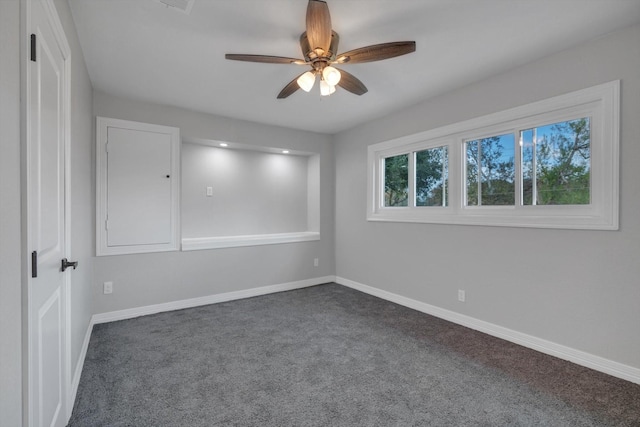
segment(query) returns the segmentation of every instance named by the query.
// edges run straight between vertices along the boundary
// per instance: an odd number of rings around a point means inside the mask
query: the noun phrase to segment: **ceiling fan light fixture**
[[[306,92],[310,91],[314,85],[316,77],[314,73],[310,71],[308,71],[303,74],[297,79],[297,83],[300,88]]]
[[[330,85],[328,82],[323,79],[320,82],[320,92],[321,96],[328,96],[332,94],[336,91],[336,89],[334,85]]]
[[[334,86],[338,84],[341,78],[341,74],[339,70],[335,68],[330,66],[326,66],[323,70],[322,73],[324,79],[329,85]]]

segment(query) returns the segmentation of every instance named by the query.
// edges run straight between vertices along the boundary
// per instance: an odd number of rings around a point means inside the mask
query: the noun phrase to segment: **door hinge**
[[[32,278],[36,278],[37,276],[37,251],[33,251],[31,255],[31,276]]]
[[[107,220],[109,219],[105,220],[105,230],[107,230],[108,232],[109,228],[109,220]]]
[[[105,152],[108,153],[109,153],[109,144],[108,139],[105,143]]]
[[[30,60],[34,62],[36,62],[36,36],[35,34],[31,34],[30,39]]]

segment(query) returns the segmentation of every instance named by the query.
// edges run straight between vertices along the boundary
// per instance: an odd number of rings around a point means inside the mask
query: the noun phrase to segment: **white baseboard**
[[[87,352],[94,323],[93,316],[90,320],[82,345],[81,350],[74,372],[72,380],[70,389],[69,400],[71,407],[69,412],[69,416],[71,416],[71,411],[75,402],[82,372]]]
[[[211,304],[247,298],[308,287],[335,281],[335,276],[324,276],[310,279],[249,289],[182,300],[115,311],[97,314],[92,317],[92,324],[96,324],[128,319],[151,314],[182,309]]]
[[[383,290],[365,285],[342,277],[336,277],[335,280],[338,284],[352,288],[363,292],[443,319],[535,350],[556,357],[635,383],[640,384],[640,369],[594,355],[562,345],[529,335],[458,313]]]

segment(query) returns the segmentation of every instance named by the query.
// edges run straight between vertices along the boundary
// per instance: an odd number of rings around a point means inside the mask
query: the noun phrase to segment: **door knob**
[[[69,261],[65,258],[63,258],[61,262],[61,270],[64,272],[67,268],[72,267],[73,267],[74,271],[76,269],[78,265],[78,261]]]

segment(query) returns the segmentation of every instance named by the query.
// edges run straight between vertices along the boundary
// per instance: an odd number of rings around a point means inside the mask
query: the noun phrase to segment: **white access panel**
[[[107,246],[150,245],[171,243],[171,135],[158,133],[113,127],[108,127],[107,162]]]
[[[98,199],[97,220],[97,255],[166,251],[178,250],[179,216],[179,132],[178,128],[98,117],[97,130]]]

